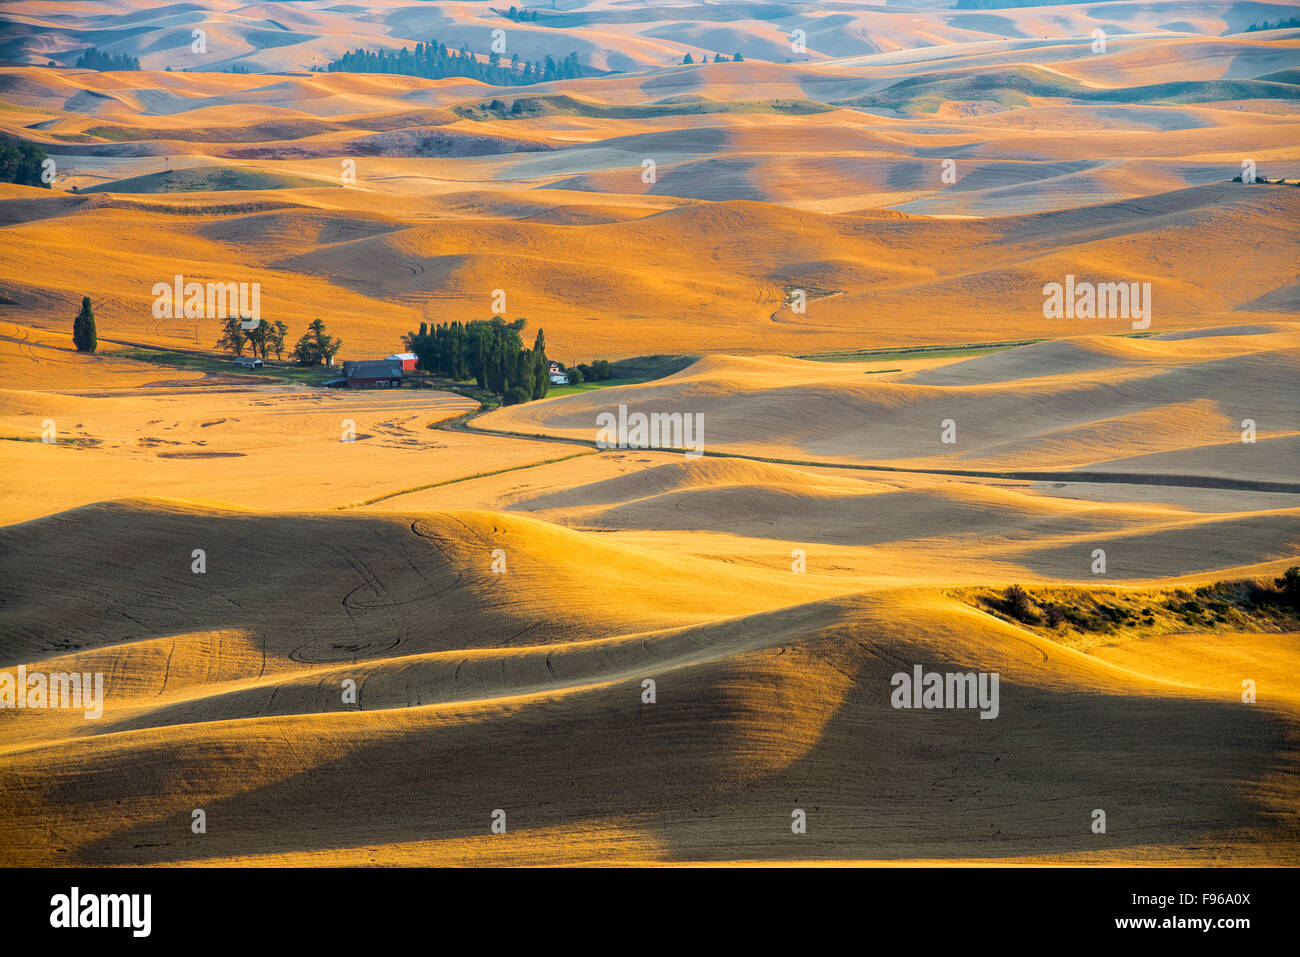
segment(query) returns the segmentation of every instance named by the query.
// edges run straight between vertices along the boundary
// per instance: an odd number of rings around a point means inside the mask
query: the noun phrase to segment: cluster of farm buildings
[[[402,386],[403,375],[416,369],[418,358],[414,353],[407,352],[394,354],[378,360],[366,360],[344,361],[342,365],[342,376],[324,383],[327,387],[340,388],[398,388]],[[568,385],[570,380],[568,375],[557,361],[549,361],[550,382],[554,385]],[[234,360],[235,364],[248,368],[262,368],[263,360],[248,356],[239,356]]]
[[[342,376],[324,383],[327,387],[344,388],[401,388],[404,373],[415,371],[418,356],[410,352],[394,354],[379,360],[366,360],[346,361],[342,363]],[[555,385],[568,385],[569,376],[557,362],[550,361],[549,366],[550,382]],[[261,360],[248,357],[240,357],[235,360],[236,364],[252,368],[261,367]]]
[[[404,373],[414,371],[417,363],[417,356],[413,353],[397,353],[379,360],[365,360],[345,361],[342,365],[343,377],[324,383],[331,387],[362,388],[401,388]]]

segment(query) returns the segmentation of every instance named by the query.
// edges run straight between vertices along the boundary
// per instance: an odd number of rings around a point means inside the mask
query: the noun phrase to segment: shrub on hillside
[[[1300,567],[1293,566],[1287,569],[1282,576],[1275,579],[1274,583],[1278,591],[1278,596],[1281,604],[1295,610],[1300,610]]]
[[[1066,621],[1066,617],[1062,608],[1056,602],[1046,602],[1043,607],[1043,614],[1047,625],[1052,628],[1057,628]]]
[[[1040,621],[1041,617],[1028,593],[1020,585],[1010,585],[1004,592],[1003,609],[1013,618],[1024,623],[1036,623]]]

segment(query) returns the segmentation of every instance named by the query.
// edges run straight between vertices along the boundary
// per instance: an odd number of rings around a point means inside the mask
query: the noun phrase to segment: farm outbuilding
[[[386,357],[385,361],[400,361],[403,372],[409,372],[415,370],[418,358],[414,353],[407,352],[407,353],[394,354]]]
[[[349,361],[343,363],[344,376],[348,388],[396,388],[401,386],[403,370],[400,362],[392,359]]]

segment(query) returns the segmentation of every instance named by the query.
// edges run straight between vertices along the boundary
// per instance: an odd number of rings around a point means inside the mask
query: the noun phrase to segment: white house
[[[552,371],[550,374],[550,381],[552,385],[565,385],[569,384],[569,378],[567,374],[562,372]]]

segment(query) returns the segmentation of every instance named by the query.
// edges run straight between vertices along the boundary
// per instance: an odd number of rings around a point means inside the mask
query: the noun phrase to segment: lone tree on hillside
[[[74,345],[78,351],[89,352],[93,353],[97,347],[97,336],[94,316],[90,298],[88,296],[83,298],[80,311],[74,320],[73,337]]]

